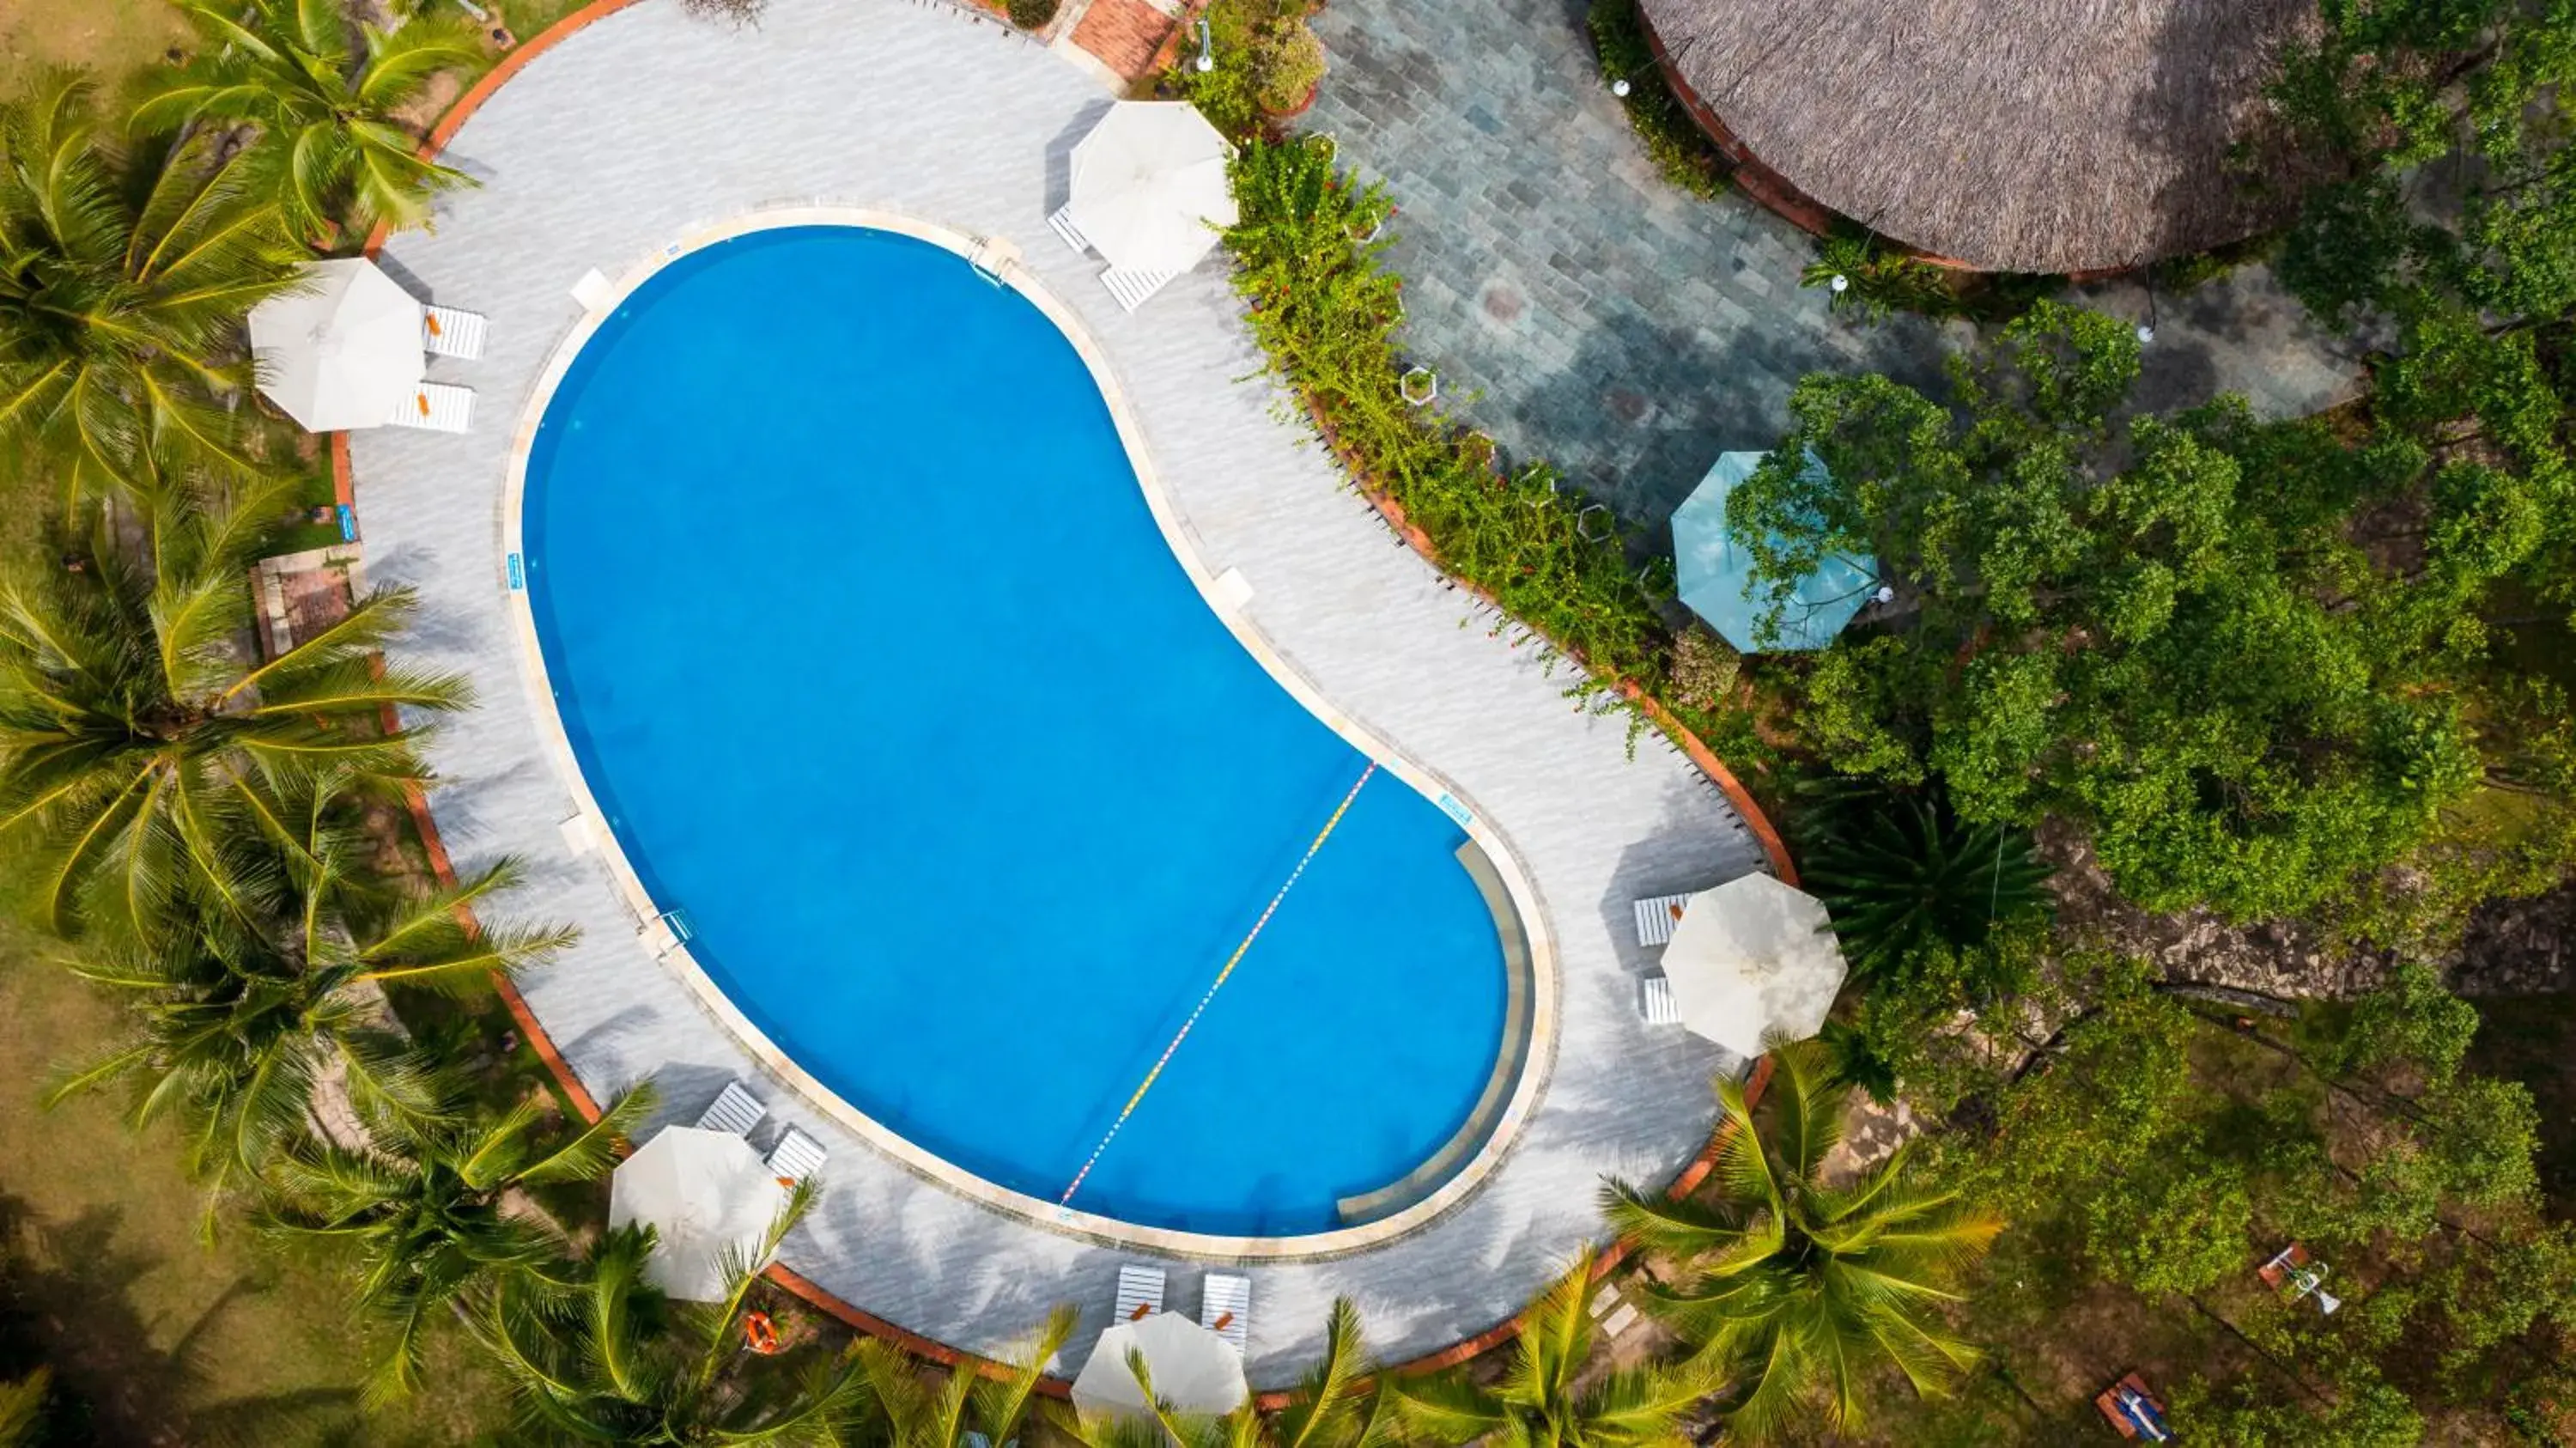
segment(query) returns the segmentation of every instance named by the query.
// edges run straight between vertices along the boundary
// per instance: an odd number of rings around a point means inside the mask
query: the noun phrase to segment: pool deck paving
[[[1789,390],[1808,371],[1880,370],[1921,386],[1937,381],[1939,355],[1970,332],[1902,316],[1876,328],[1829,314],[1825,293],[1800,286],[1815,245],[1803,231],[1738,193],[1702,201],[1661,180],[1604,81],[1577,0],[1335,0],[1313,20],[1332,66],[1301,129],[1334,136],[1342,162],[1385,184],[1399,209],[1387,261],[1405,279],[1405,344],[1440,373],[1443,399],[1519,460],[1545,460],[1660,546],[1667,518],[1723,450],[1767,450],[1786,428]],[[2256,266],[2179,298],[2160,295],[2138,400],[2157,408],[2198,403],[2223,390],[2243,391],[2268,416],[2309,413],[2352,395],[2359,371],[2350,348],[2319,328]],[[2150,303],[2136,283],[2083,288],[2071,299],[2143,321]]]
[[[757,1145],[793,1123],[830,1148],[821,1205],[788,1241],[782,1261],[836,1296],[899,1327],[973,1352],[1003,1353],[1059,1302],[1085,1314],[1060,1367],[1076,1369],[1107,1317],[1118,1265],[1154,1254],[1068,1234],[983,1205],[879,1152],[775,1077],[650,949],[606,859],[563,831],[577,794],[553,761],[561,739],[514,630],[503,534],[513,446],[549,361],[585,317],[570,291],[589,269],[620,277],[685,237],[763,207],[824,204],[878,209],[1016,243],[1036,281],[1079,316],[1131,408],[1180,524],[1211,567],[1240,569],[1253,588],[1248,620],[1313,689],[1452,785],[1526,869],[1557,954],[1560,1029],[1530,1066],[1548,1073],[1545,1092],[1481,1187],[1450,1213],[1396,1241],[1330,1260],[1255,1264],[1249,1372],[1257,1387],[1283,1386],[1314,1359],[1331,1299],[1353,1297],[1388,1361],[1433,1352],[1509,1317],[1599,1229],[1594,1195],[1606,1173],[1661,1182],[1696,1155],[1714,1119],[1708,1077],[1742,1065],[1707,1043],[1639,1021],[1631,899],[1714,883],[1761,867],[1762,850],[1716,787],[1664,741],[1570,706],[1563,673],[1509,638],[1386,530],[1269,383],[1215,258],[1130,316],[1043,224],[1065,193],[1068,151],[1110,100],[1096,76],[992,21],[931,0],[776,0],[758,28],[733,31],[688,20],[671,0],[650,0],[599,20],[531,63],[466,122],[445,156],[482,183],[441,200],[435,230],[394,237],[382,260],[422,298],[486,313],[491,337],[480,362],[437,361],[431,378],[476,389],[476,426],[464,437],[382,428],[350,440],[369,581],[418,589],[422,617],[401,652],[416,667],[462,671],[481,702],[434,737],[431,806],[443,844],[463,870],[515,855],[529,870],[522,910],[581,928],[579,945],[524,983],[530,1009],[595,1096],[649,1078],[662,1089],[661,1120],[692,1119],[730,1078],[743,1078],[771,1102]],[[759,587],[755,560],[673,560],[711,588]],[[1201,1263],[1172,1262],[1171,1306],[1195,1312]],[[959,378],[994,399],[997,426],[1008,423],[1008,379]],[[1027,1020],[1023,1049],[1045,1049],[1046,1022]],[[865,438],[851,438],[851,472],[865,469]]]

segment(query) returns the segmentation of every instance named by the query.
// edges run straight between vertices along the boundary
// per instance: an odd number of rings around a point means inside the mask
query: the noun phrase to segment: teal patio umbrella
[[[1732,491],[1752,474],[1765,455],[1757,452],[1725,452],[1671,519],[1678,588],[1682,601],[1741,652],[1824,649],[1878,590],[1877,564],[1870,555],[1826,555],[1780,604],[1775,638],[1764,640],[1762,624],[1773,606],[1768,587],[1755,590],[1753,555],[1728,532],[1725,502]],[[1811,452],[1806,460],[1811,475],[1823,469]]]

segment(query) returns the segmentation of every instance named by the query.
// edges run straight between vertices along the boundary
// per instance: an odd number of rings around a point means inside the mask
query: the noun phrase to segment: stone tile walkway
[[[1944,341],[1967,333],[1903,318],[1875,330],[1829,316],[1823,294],[1798,284],[1814,248],[1803,232],[1738,195],[1704,203],[1662,182],[1603,83],[1583,22],[1584,0],[1336,0],[1315,19],[1333,65],[1305,127],[1336,136],[1344,161],[1387,183],[1400,211],[1389,261],[1406,279],[1407,343],[1443,374],[1443,397],[1476,395],[1460,409],[1518,458],[1544,458],[1637,525],[1656,531],[1721,450],[1767,448],[1785,425],[1788,390],[1807,371],[1871,369],[1928,382]],[[2271,413],[2310,411],[2344,395],[2352,369],[2257,270],[2158,306],[2158,332],[2141,398],[2156,405],[2203,398],[2222,387],[2246,390]],[[2085,294],[2106,309],[2142,315],[2145,296],[2133,286]]]

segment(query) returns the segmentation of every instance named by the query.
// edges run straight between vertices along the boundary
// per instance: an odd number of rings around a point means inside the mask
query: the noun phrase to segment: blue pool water
[[[1153,523],[1103,401],[1070,343],[1033,306],[934,246],[870,230],[794,227],[692,253],[658,273],[585,347],[550,404],[529,463],[523,530],[529,589],[552,685],[583,774],[655,901],[683,918],[698,962],[780,1048],[859,1109],[967,1171],[1049,1202],[1062,1192],[1367,762],[1285,693],[1209,611]],[[1073,1205],[1140,1224],[1229,1233],[1297,1234],[1339,1226],[1335,1201],[1403,1178],[1457,1133],[1495,1066],[1505,981],[1493,919],[1454,853],[1464,832],[1428,800],[1379,772],[1084,1184]]]

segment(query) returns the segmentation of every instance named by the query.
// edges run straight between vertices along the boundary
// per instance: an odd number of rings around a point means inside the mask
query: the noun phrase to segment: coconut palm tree
[[[1591,1356],[1594,1322],[1589,1306],[1595,1290],[1592,1255],[1588,1249],[1570,1272],[1546,1290],[1522,1315],[1514,1340],[1514,1357],[1497,1384],[1481,1385],[1460,1372],[1395,1382],[1401,1418],[1415,1434],[1448,1444],[1480,1439],[1509,1448],[1643,1448],[1647,1445],[1680,1445],[1683,1414],[1722,1385],[1722,1365],[1703,1354],[1680,1363],[1610,1371],[1588,1386],[1578,1386]]]
[[[618,1143],[642,1121],[655,1101],[650,1085],[639,1085],[614,1100],[598,1122],[550,1147],[534,1140],[545,1110],[534,1097],[498,1117],[464,1124],[393,1114],[374,1124],[371,1149],[355,1150],[308,1140],[275,1163],[270,1174],[277,1199],[268,1224],[285,1235],[350,1242],[365,1265],[358,1302],[391,1325],[392,1343],[369,1385],[370,1399],[384,1401],[416,1387],[426,1327],[452,1306],[517,1283],[556,1297],[577,1290],[581,1280],[562,1236],[528,1212],[514,1209],[511,1199],[528,1187],[598,1180],[615,1164]]]
[[[540,964],[574,938],[569,930],[533,930],[496,922],[467,925],[463,911],[516,881],[508,861],[459,886],[376,899],[380,890],[351,875],[323,825],[315,824],[317,876],[296,892],[302,905],[267,932],[247,930],[232,916],[207,912],[150,944],[94,949],[70,960],[70,969],[96,983],[137,995],[131,1035],[49,1092],[48,1107],[80,1091],[122,1083],[134,1088],[134,1125],[174,1114],[186,1122],[193,1170],[209,1181],[211,1201],[239,1177],[257,1174],[303,1134],[322,1079],[337,1079],[364,1125],[400,1118],[427,1124],[445,1115],[444,1094],[431,1061],[396,1031],[379,992],[390,984],[468,994],[489,990],[497,977]]]
[[[628,1227],[608,1232],[578,1267],[570,1295],[556,1296],[543,1284],[524,1278],[506,1280],[481,1300],[474,1331],[516,1389],[524,1441],[645,1445],[754,1444],[799,1448],[839,1444],[864,1413],[869,1397],[867,1377],[855,1353],[826,1358],[795,1350],[774,1359],[744,1352],[743,1326],[760,1261],[768,1257],[815,1197],[811,1180],[799,1187],[753,1257],[730,1263],[728,1296],[714,1304],[673,1304],[642,1275],[654,1240],[648,1228]]]
[[[120,154],[97,135],[90,85],[68,72],[51,75],[24,98],[0,108],[0,439],[16,444],[20,467],[49,466],[72,500],[111,494],[162,474],[205,468],[249,476],[259,465],[245,446],[244,418],[221,405],[253,380],[241,324],[251,305],[294,284],[297,253],[272,206],[258,195],[244,157],[216,159],[206,138],[142,144]]]
[[[992,1377],[966,1367],[952,1369],[935,1393],[924,1379],[920,1360],[891,1343],[874,1337],[858,1340],[853,1349],[879,1424],[875,1437],[884,1448],[966,1448],[970,1437],[980,1436],[987,1448],[1006,1448],[1017,1437],[1047,1363],[1072,1335],[1078,1319],[1074,1308],[1060,1307],[1050,1314],[1034,1337],[1009,1364],[1006,1376]]]
[[[1877,784],[1838,779],[1810,788],[1798,816],[1808,837],[1800,858],[1803,881],[1827,905],[1845,953],[1865,973],[1885,977],[1928,948],[1971,949],[1985,942],[1996,926],[2043,917],[2053,910],[2049,867],[2037,854],[2027,829],[1962,820],[1938,784],[1919,790],[1893,790]]]
[[[1216,1418],[1179,1412],[1154,1390],[1150,1367],[1139,1352],[1127,1364],[1154,1410],[1150,1416],[1079,1414],[1060,1406],[1050,1415],[1061,1432],[1086,1448],[1322,1448],[1390,1448],[1403,1440],[1401,1410],[1389,1376],[1377,1373],[1367,1354],[1357,1308],[1347,1298],[1335,1300],[1329,1313],[1324,1356],[1299,1383],[1286,1406],[1266,1417],[1249,1403]]]
[[[39,916],[55,933],[76,934],[95,922],[126,939],[145,940],[183,891],[247,900],[274,886],[243,855],[266,856],[268,804],[326,772],[351,787],[382,787],[420,778],[411,729],[386,727],[392,710],[448,711],[470,698],[462,679],[381,664],[375,653],[411,612],[408,590],[379,590],[356,602],[346,617],[265,663],[243,658],[237,640],[251,630],[247,564],[289,500],[283,483],[228,489],[157,488],[117,514],[124,533],[111,535],[106,522],[78,568],[0,584],[0,841],[32,848],[20,871]]]
[[[247,152],[297,235],[320,234],[343,210],[361,227],[384,221],[407,227],[425,219],[431,194],[465,182],[463,174],[417,156],[417,139],[395,114],[420,98],[437,72],[481,64],[482,54],[471,31],[457,23],[416,15],[392,33],[355,25],[341,0],[175,0],[200,39],[200,56],[159,82],[131,117],[136,135],[193,123],[250,123],[259,134]]]
[[[1740,1082],[1722,1077],[1716,1085],[1728,1131],[1716,1178],[1720,1200],[1711,1205],[1665,1200],[1613,1181],[1604,1190],[1611,1225],[1649,1251],[1682,1263],[1687,1275],[1678,1286],[1643,1288],[1642,1305],[1734,1375],[1727,1418],[1731,1434],[1757,1442],[1806,1417],[1839,1434],[1860,1424],[1863,1380],[1878,1363],[1893,1363],[1923,1396],[1939,1396],[1975,1356],[1933,1318],[1937,1305],[1958,1300],[1957,1272],[1985,1250],[2001,1225],[1948,1192],[1925,1192],[1908,1183],[1902,1151],[1844,1187],[1820,1180],[1820,1165],[1838,1140],[1847,1088],[1834,1081],[1826,1051],[1812,1040],[1777,1048],[1767,1110],[1758,1123]]]

